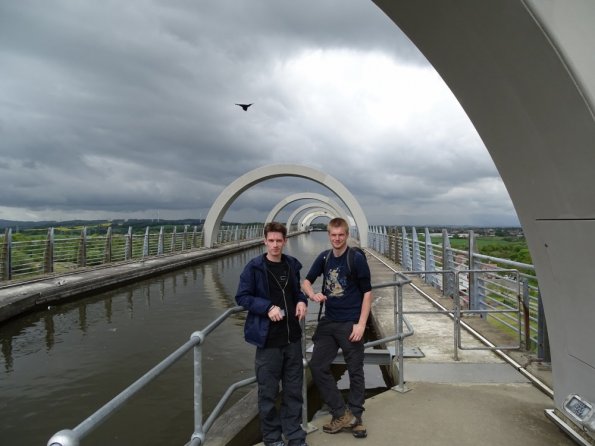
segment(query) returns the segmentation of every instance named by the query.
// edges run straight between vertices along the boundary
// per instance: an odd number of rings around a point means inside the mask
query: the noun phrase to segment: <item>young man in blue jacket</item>
[[[300,272],[302,265],[297,259],[282,253],[287,240],[287,233],[284,224],[272,222],[265,225],[264,232],[264,242],[267,252],[250,260],[243,270],[235,298],[237,303],[248,310],[244,328],[245,340],[257,347],[255,355],[255,367],[258,386],[258,400],[260,423],[263,441],[266,446],[285,446],[282,435],[288,440],[288,446],[307,446],[305,439],[307,433],[301,428],[303,370],[300,320],[306,317],[307,301],[300,288]],[[282,387],[282,398],[280,410],[275,407],[281,381]]]
[[[332,249],[322,252],[315,260],[302,285],[302,289],[308,298],[325,305],[325,315],[319,322],[313,337],[314,347],[310,364],[313,379],[323,399],[329,407],[332,417],[331,421],[323,426],[323,432],[334,434],[347,429],[357,438],[366,438],[367,431],[362,421],[365,396],[364,353],[364,334],[372,303],[371,280],[369,267],[364,254],[348,247],[349,226],[343,218],[334,218],[328,224],[327,230]],[[343,351],[350,382],[350,387],[347,405],[339,391],[330,369],[340,347]],[[319,275],[323,275],[323,290],[317,294],[311,286]]]

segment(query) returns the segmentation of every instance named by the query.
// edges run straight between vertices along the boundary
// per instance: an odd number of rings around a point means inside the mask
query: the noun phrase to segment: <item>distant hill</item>
[[[130,226],[134,227],[143,226],[147,226],[192,225],[202,225],[204,220],[200,219],[163,220],[146,220],[140,219],[118,220],[109,221],[105,220],[91,220],[45,221],[17,221],[0,219],[0,230],[4,231],[7,228],[12,228],[13,230],[42,229],[53,227],[74,227],[89,226],[87,227],[102,225],[109,223],[113,226]]]
[[[17,221],[0,219],[0,229],[11,228],[29,229],[34,228],[39,228],[50,227],[58,223],[54,221]]]

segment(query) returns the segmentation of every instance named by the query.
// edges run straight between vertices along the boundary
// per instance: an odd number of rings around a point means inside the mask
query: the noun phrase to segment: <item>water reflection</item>
[[[2,415],[0,442],[3,446],[45,444],[51,435],[61,429],[74,427],[186,341],[193,332],[203,328],[226,309],[235,306],[234,297],[240,273],[248,260],[264,250],[261,246],[229,257],[218,259],[75,301],[47,308],[4,323],[0,328],[0,408]],[[124,408],[84,440],[85,445],[142,445],[185,444],[192,430],[193,366],[191,353],[141,392]],[[205,411],[210,411],[230,384],[253,375],[253,348],[243,341],[244,312],[233,316],[209,337],[203,352],[205,367]],[[289,240],[287,251],[301,259],[306,271],[315,255],[326,246],[326,237],[305,236]]]

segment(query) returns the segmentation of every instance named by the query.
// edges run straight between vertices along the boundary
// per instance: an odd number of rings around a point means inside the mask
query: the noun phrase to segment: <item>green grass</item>
[[[528,264],[532,264],[532,262],[526,242],[524,238],[520,238],[491,236],[477,236],[476,243],[478,252],[482,254]],[[470,241],[466,238],[458,238],[454,237],[449,239],[451,248],[461,250],[468,250]],[[433,244],[442,244],[442,237],[435,237],[431,239]]]

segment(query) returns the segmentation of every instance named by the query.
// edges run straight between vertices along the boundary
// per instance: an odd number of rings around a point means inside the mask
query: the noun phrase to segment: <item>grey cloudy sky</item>
[[[296,163],[324,171],[344,184],[359,201],[371,224],[432,224],[515,225],[519,223],[509,197],[489,154],[456,99],[420,53],[399,30],[370,0],[109,0],[100,2],[63,0],[0,0],[0,218],[25,220],[117,218],[204,218],[219,193],[231,182],[250,170],[269,164]],[[225,220],[262,221],[274,205],[288,195],[300,192],[331,193],[306,179],[280,178],[255,185],[235,202],[225,216]],[[237,101],[255,103],[246,113],[236,106]]]

